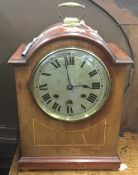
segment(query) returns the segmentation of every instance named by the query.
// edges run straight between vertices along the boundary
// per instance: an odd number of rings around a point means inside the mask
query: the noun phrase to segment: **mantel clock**
[[[20,130],[21,150],[21,155],[18,164],[19,169],[117,169],[120,165],[120,161],[117,152],[117,145],[119,129],[119,125],[121,112],[125,78],[125,73],[126,65],[133,63],[131,58],[118,46],[113,43],[106,43],[98,33],[98,32],[87,26],[83,20],[84,14],[84,6],[80,4],[70,2],[59,5],[59,15],[63,18],[63,22],[50,27],[28,44],[22,44],[7,62],[15,66],[15,73],[18,109]],[[80,18],[70,17],[63,17],[62,8],[71,8],[73,7],[82,9],[82,14]]]

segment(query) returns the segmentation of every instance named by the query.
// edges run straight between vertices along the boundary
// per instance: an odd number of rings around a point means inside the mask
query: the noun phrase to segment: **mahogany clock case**
[[[117,153],[117,145],[122,102],[125,74],[125,64],[132,63],[131,59],[121,50],[113,44],[109,44],[109,47],[116,56],[116,62],[108,55],[105,49],[95,42],[91,42],[76,38],[61,38],[60,40],[56,40],[47,44],[44,44],[32,54],[27,62],[21,65],[20,57],[19,56],[22,52],[24,48],[24,44],[17,50],[16,55],[12,55],[10,62],[15,62],[15,56],[19,65],[15,67],[16,85],[18,103],[18,107],[20,126],[21,150],[21,157],[19,161],[19,168],[24,169],[28,168],[31,169],[81,169],[91,168],[98,169],[115,169],[119,167],[120,163]],[[31,94],[28,86],[35,66],[45,55],[54,50],[66,48],[64,47],[75,47],[88,50],[93,52],[102,59],[108,70],[112,79],[112,87],[109,99],[100,111],[94,116],[80,122],[70,123],[55,120],[43,113],[43,111],[39,108]],[[58,162],[62,162],[60,167]],[[82,162],[80,166],[80,161]],[[88,165],[82,166],[84,164]]]

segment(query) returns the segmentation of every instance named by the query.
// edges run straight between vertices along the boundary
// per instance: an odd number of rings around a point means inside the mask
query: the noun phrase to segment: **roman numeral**
[[[92,89],[100,89],[100,82],[94,82],[96,83],[92,83]]]
[[[65,57],[65,64],[68,65],[74,65],[75,63],[74,57],[68,56],[70,57]]]
[[[55,60],[52,62],[51,63],[56,69],[60,67],[61,67],[61,66],[58,61],[59,60]]]
[[[48,104],[53,100],[51,99],[47,101],[46,104]]]
[[[83,61],[83,62],[80,67],[83,68],[84,64],[85,66],[86,61]]]
[[[88,101],[92,103],[96,100],[97,96],[95,94],[91,93],[90,94],[87,99]]]
[[[67,112],[68,114],[73,113],[73,111],[72,106],[67,106]]]
[[[48,93],[42,96],[43,100],[47,102],[47,101],[49,102],[47,104],[49,104],[52,100],[50,102],[48,100],[50,100],[51,98],[50,94]]]
[[[86,111],[86,107],[85,106],[81,104],[82,109],[85,111]]]
[[[97,74],[97,72],[98,71],[94,70],[90,72],[89,73],[90,78],[91,77]]]
[[[51,76],[50,75],[52,74],[46,73],[41,73],[41,75]]]
[[[55,102],[53,106],[52,107],[53,110],[56,110],[60,112],[61,106],[60,104],[59,106],[59,104]]]
[[[44,85],[39,85],[39,90],[49,90],[47,88],[47,84],[42,84]]]

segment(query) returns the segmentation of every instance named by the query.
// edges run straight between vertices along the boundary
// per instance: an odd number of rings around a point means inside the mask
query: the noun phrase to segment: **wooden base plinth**
[[[88,175],[123,175],[138,175],[138,138],[138,134],[126,133],[125,132],[124,137],[120,137],[119,141],[118,150],[119,156],[122,162],[126,165],[126,169],[122,171],[105,171],[100,170],[96,171],[90,170],[57,170],[47,170],[41,171],[37,170],[31,171],[26,171],[18,170],[17,164],[17,160],[19,160],[19,149],[17,149],[16,153],[13,160],[11,168],[9,172],[9,175],[49,175]]]
[[[68,158],[62,157],[63,158],[53,157],[46,158],[30,157],[21,157],[21,158],[18,162],[18,169],[25,170],[49,170],[47,169],[56,170],[54,169],[61,170],[66,169],[70,170],[85,169],[91,169],[116,170],[120,167],[120,164],[121,162],[118,157],[72,157]]]

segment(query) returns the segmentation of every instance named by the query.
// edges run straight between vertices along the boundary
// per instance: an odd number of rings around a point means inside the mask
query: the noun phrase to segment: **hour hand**
[[[80,87],[92,89],[93,88],[87,85],[73,85],[73,87]]]

